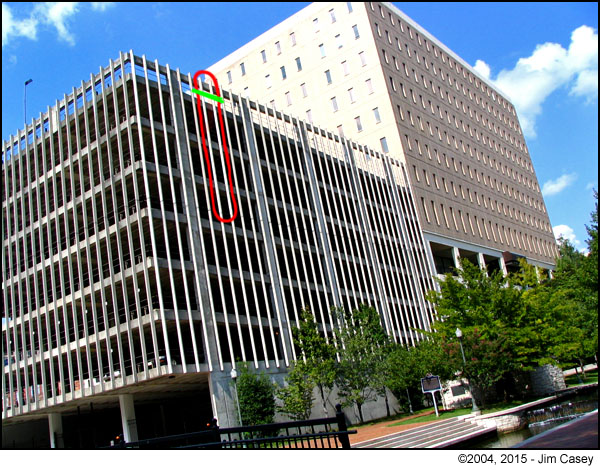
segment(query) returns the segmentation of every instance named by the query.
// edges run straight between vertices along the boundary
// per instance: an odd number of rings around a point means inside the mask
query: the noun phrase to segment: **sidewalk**
[[[434,411],[426,411],[428,412],[417,413],[411,416],[396,420],[380,422],[373,424],[367,424],[358,428],[351,428],[357,430],[357,434],[353,434],[349,436],[351,445],[376,438],[385,436],[432,423],[430,422],[416,423],[387,427],[393,424],[412,419],[416,417],[434,414]]]

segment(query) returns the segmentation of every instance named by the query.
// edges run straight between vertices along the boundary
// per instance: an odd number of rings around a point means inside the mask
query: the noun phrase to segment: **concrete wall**
[[[530,374],[532,389],[532,393],[536,396],[541,396],[551,394],[559,390],[564,390],[566,386],[563,373],[561,369],[551,364],[547,364],[532,371]]]

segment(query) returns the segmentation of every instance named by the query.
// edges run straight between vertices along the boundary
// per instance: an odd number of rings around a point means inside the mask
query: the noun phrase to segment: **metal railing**
[[[332,448],[351,449],[349,435],[358,431],[347,429],[346,418],[338,403],[335,417],[309,420],[227,428],[218,428],[215,418],[207,427],[208,430],[124,443],[119,435],[121,442],[108,448],[113,449],[135,448],[140,449],[315,449]]]

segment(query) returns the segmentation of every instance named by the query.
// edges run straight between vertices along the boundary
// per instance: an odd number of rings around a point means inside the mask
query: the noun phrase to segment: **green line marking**
[[[224,99],[213,94],[208,93],[201,90],[197,90],[191,87],[191,91],[204,97],[211,99],[220,103],[224,103]]]

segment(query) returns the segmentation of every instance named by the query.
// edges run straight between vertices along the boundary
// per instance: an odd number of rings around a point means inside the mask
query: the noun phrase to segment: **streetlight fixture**
[[[481,413],[480,409],[477,407],[473,392],[473,388],[469,382],[469,390],[471,395],[472,407],[472,414],[476,415],[480,415]],[[457,327],[455,334],[459,341],[463,362],[463,363],[466,368],[466,360],[463,347],[461,337],[462,339],[462,331]],[[464,368],[463,371],[464,373]]]
[[[234,382],[235,396],[238,414],[239,424],[241,428],[243,425],[240,408],[239,399],[237,391],[237,379],[238,375],[236,370],[235,368],[231,370],[230,375],[232,379]]]
[[[27,122],[26,113],[26,95],[27,85],[29,85],[33,81],[32,79],[28,79],[28,80],[24,82],[24,122],[26,127],[26,120]]]

